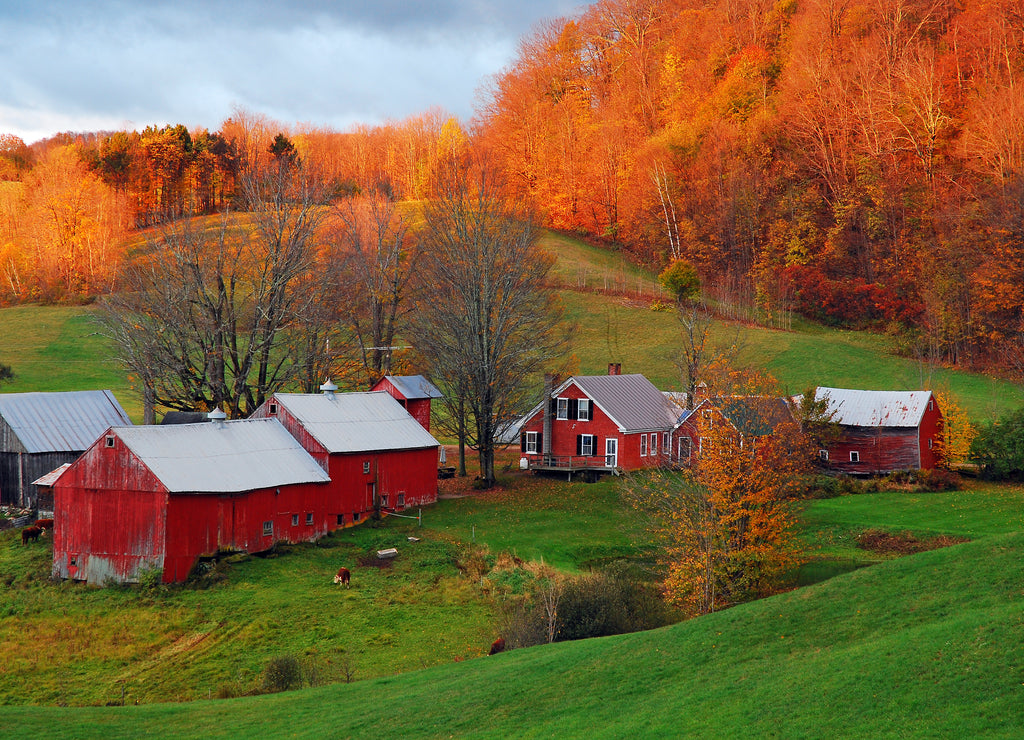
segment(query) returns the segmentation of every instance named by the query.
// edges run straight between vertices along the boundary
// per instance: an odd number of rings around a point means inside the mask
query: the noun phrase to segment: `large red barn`
[[[184,581],[201,555],[212,555],[220,550],[263,551],[278,541],[309,541],[333,529],[340,511],[329,487],[329,476],[277,420],[262,419],[166,426],[112,427],[58,478],[54,486],[54,576],[96,583],[136,581],[144,569],[162,569],[163,582]]]
[[[943,426],[943,415],[931,391],[871,391],[819,387],[815,396],[817,400],[827,400],[832,422],[838,425],[838,438],[819,454],[831,469],[853,474],[880,474],[903,470],[930,469],[939,465]]]
[[[322,394],[277,393],[256,410],[254,417],[276,417],[297,440],[329,473],[334,497],[341,505],[337,526],[358,521],[373,510],[391,511],[437,502],[438,442],[392,396],[385,392],[339,393],[328,391]]]
[[[680,412],[675,402],[641,374],[611,374],[594,376],[572,376],[551,391],[547,401],[529,413],[521,426],[520,445],[527,467],[532,470],[565,472],[571,477],[575,472],[598,473],[661,466],[672,462],[673,440]]]

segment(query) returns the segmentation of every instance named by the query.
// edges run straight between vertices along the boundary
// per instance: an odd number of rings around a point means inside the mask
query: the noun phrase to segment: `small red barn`
[[[838,439],[818,453],[831,469],[853,474],[884,474],[901,470],[931,469],[939,465],[944,417],[931,391],[873,391],[818,387],[815,396],[817,400],[827,399],[832,422],[839,426]]]
[[[162,568],[164,582],[184,581],[199,557],[224,549],[253,552],[265,550],[278,541],[311,541],[332,530],[339,512],[328,488],[329,476],[277,420],[262,419],[169,426],[112,427],[57,479],[54,485],[54,576],[96,583],[136,581],[142,569]]]
[[[371,391],[385,391],[398,401],[426,430],[430,432],[431,401],[435,398],[440,398],[444,395],[422,375],[404,376],[389,376],[382,377],[371,389]]]
[[[525,417],[520,434],[521,451],[529,469],[537,471],[558,471],[568,473],[570,478],[574,472],[608,472],[663,465],[672,461],[673,436],[680,413],[675,403],[641,374],[612,375],[599,376],[573,376],[552,390],[546,403],[540,404]]]
[[[795,421],[791,410],[785,399],[760,396],[723,396],[706,398],[699,402],[693,410],[682,414],[677,435],[677,458],[683,465],[691,462],[700,455],[703,445],[703,434],[717,425],[725,424],[738,435],[741,443],[771,434],[782,423]]]
[[[322,394],[276,394],[255,411],[254,417],[277,417],[295,438],[330,474],[332,494],[340,504],[337,526],[360,521],[367,513],[375,510],[390,511],[437,502],[438,442],[390,395],[384,392],[336,393],[329,390]]]

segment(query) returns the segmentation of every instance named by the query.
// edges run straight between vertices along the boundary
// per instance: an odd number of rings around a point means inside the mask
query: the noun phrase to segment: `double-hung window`
[[[596,451],[596,439],[595,435],[588,434],[580,435],[580,454],[584,456],[593,456]]]
[[[650,433],[650,452],[651,456],[656,456],[658,453],[658,433]]]
[[[568,418],[569,398],[558,398],[556,408],[556,418],[560,420],[567,420]]]
[[[640,456],[647,456],[647,443],[648,439],[646,434],[640,434]]]
[[[589,421],[591,418],[590,403],[589,399],[581,399],[578,401],[577,414],[577,421]]]
[[[525,446],[524,450],[526,453],[535,454],[538,452],[538,432],[525,432]]]

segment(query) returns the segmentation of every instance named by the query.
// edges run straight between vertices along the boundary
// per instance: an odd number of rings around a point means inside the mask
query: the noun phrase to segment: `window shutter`
[[[599,452],[599,438],[597,435],[593,435],[593,454],[598,456]]]
[[[527,432],[523,431],[521,434],[521,442],[520,449],[521,447],[521,452],[525,453],[526,449],[526,438]]]
[[[571,420],[576,420],[578,415],[578,399],[569,399],[568,404],[568,418]]]
[[[537,432],[537,453],[539,454],[544,452],[543,441],[543,432]]]
[[[549,401],[550,412],[551,416],[557,416],[557,398],[551,398]]]
[[[582,435],[576,435],[576,454],[578,455],[582,454]]]

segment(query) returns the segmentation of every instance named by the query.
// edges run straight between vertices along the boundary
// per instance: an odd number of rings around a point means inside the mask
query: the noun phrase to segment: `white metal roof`
[[[83,452],[110,426],[131,425],[131,421],[110,390],[91,391],[41,392],[0,394],[0,415],[24,447],[26,453],[61,452]]]
[[[915,427],[919,425],[932,397],[931,391],[873,391],[818,387],[816,391],[816,400],[828,399],[829,405],[828,410],[835,412],[832,418],[833,422],[848,426],[875,427]]]
[[[378,391],[355,393],[298,394],[279,393],[274,396],[275,400],[302,424],[305,429],[331,453],[344,453],[427,448],[439,446],[439,442],[388,393]]]
[[[330,481],[329,476],[299,444],[276,418],[192,424],[116,427],[111,430],[153,473],[172,493],[223,493],[240,492],[283,485]]]
[[[402,376],[389,376],[383,376],[401,392],[404,397],[409,400],[431,398],[439,398],[444,395],[431,383],[422,375]]]
[[[64,463],[55,469],[31,482],[32,485],[43,486],[53,486],[56,481],[71,465],[71,463]]]

